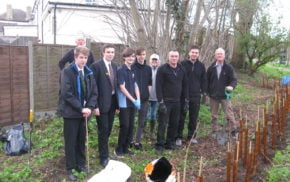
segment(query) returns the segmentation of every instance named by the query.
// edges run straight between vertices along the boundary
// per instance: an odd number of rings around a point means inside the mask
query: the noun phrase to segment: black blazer
[[[61,87],[60,108],[60,112],[62,117],[67,118],[83,118],[82,112],[81,112],[83,108],[87,107],[93,110],[96,106],[97,99],[98,95],[96,86],[93,74],[91,70],[86,66],[85,65],[84,72],[85,73],[84,77],[86,81],[87,93],[86,104],[84,105],[83,106],[81,97],[80,88],[80,83],[79,76],[77,68],[75,64],[72,64],[66,68],[62,71],[61,82]]]
[[[102,59],[92,64],[90,67],[94,74],[94,76],[98,90],[98,97],[97,104],[99,108],[101,113],[105,113],[109,111],[111,107],[111,104],[113,103],[117,103],[117,101],[113,102],[112,101],[112,98],[116,99],[116,97],[112,97],[112,86],[110,80],[109,74],[109,70],[107,70],[104,60]],[[115,93],[116,95],[117,81],[117,66],[115,63],[111,62],[111,64],[114,74],[114,83]],[[118,107],[117,105],[113,106],[113,107],[117,108]]]

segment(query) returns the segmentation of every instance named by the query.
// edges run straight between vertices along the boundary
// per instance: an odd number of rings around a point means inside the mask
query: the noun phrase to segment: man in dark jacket
[[[149,97],[149,93],[151,89],[152,85],[152,74],[150,66],[146,65],[145,59],[146,57],[146,51],[144,48],[140,48],[136,50],[136,58],[135,62],[132,67],[135,71],[136,80],[139,88],[140,94],[141,104],[141,108],[138,112],[138,125],[136,134],[136,138],[134,146],[136,150],[143,150],[143,148],[141,142],[144,130],[145,121],[147,114],[149,106],[149,100],[148,102]]]
[[[175,140],[177,136],[177,132],[178,122],[180,111],[180,104],[181,96],[184,95],[184,99],[188,99],[188,93],[186,75],[184,68],[178,63],[179,59],[179,51],[173,50],[168,53],[168,63],[165,64],[159,67],[156,78],[156,89],[157,97],[159,104],[159,112],[157,137],[156,150],[157,154],[160,155],[164,148],[173,150],[177,148],[175,144]],[[166,140],[165,142],[165,137],[166,127],[168,123]]]
[[[118,107],[117,99],[116,95],[117,81],[117,65],[113,61],[115,54],[115,49],[114,45],[110,44],[105,44],[102,51],[103,55],[103,59],[99,61],[92,64],[91,68],[94,74],[95,79],[98,90],[98,96],[97,106],[93,112],[96,116],[97,123],[98,129],[98,142],[100,163],[104,168],[108,163],[109,158],[108,141],[112,128],[114,119],[115,112],[117,111]]]
[[[64,56],[59,62],[59,66],[60,70],[63,70],[67,62],[68,63],[72,63],[74,60],[74,49],[71,49],[71,50],[67,52]],[[75,42],[77,47],[80,46],[86,46],[86,42],[85,38],[77,38]],[[94,58],[92,53],[93,52],[89,51],[88,61],[87,62],[87,66],[89,66],[94,62]]]
[[[61,89],[60,112],[61,115],[64,119],[64,134],[65,146],[66,168],[68,172],[68,176],[69,180],[75,181],[76,179],[72,171],[74,169],[78,171],[83,171],[87,172],[87,169],[85,167],[86,162],[85,153],[86,125],[85,118],[89,117],[92,109],[94,109],[97,102],[97,90],[95,82],[92,71],[86,66],[87,58],[89,53],[89,49],[85,47],[76,47],[74,53],[75,51],[75,63],[64,69],[62,73],[61,80]]]
[[[199,47],[195,46],[191,46],[189,53],[189,59],[187,60],[182,61],[181,64],[184,68],[186,70],[189,98],[189,114],[188,133],[187,138],[191,143],[196,144],[198,143],[195,137],[196,136],[195,132],[200,106],[201,94],[205,94],[206,84],[206,70],[204,64],[200,62],[199,57]],[[176,145],[180,146],[182,145],[182,141],[184,125],[186,116],[186,111],[181,110],[179,121],[178,132],[177,140],[176,141]],[[181,106],[182,110],[185,106],[184,99],[182,99]],[[192,135],[195,134],[194,136]]]
[[[219,127],[217,122],[218,118],[218,114],[219,104],[221,104],[225,113],[226,117],[230,122],[229,128],[231,129],[231,133],[234,138],[237,132],[237,123],[235,119],[231,102],[228,98],[227,100],[225,92],[232,92],[235,87],[236,87],[237,83],[237,79],[233,67],[225,62],[225,52],[223,48],[218,48],[215,52],[215,62],[208,68],[207,73],[207,80],[208,84],[207,89],[207,93],[210,98],[210,104],[212,120],[212,136],[216,136]]]

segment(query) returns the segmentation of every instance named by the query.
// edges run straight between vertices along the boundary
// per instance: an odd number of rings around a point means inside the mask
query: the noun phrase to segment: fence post
[[[33,66],[33,45],[31,41],[29,41],[28,44],[28,49],[29,55],[28,53],[29,63],[29,96],[30,110],[31,108],[34,112],[34,88],[33,84],[34,82],[33,75],[34,71]]]

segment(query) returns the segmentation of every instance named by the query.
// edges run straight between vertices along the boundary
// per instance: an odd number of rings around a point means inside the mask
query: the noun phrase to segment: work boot
[[[143,147],[141,143],[135,143],[135,145],[134,146],[136,150],[138,150],[143,151]]]
[[[70,182],[71,181],[77,181],[77,177],[73,174],[72,170],[68,170],[67,173],[68,176],[67,176]]]
[[[235,129],[231,131],[231,136],[234,140],[235,139],[237,138],[237,134],[240,132],[236,129]]]
[[[219,132],[214,130],[211,132],[211,136],[215,138],[217,137],[218,133]]]
[[[198,144],[198,142],[196,138],[193,138],[190,140],[191,144]]]
[[[176,141],[176,146],[182,146],[182,141],[179,137]]]

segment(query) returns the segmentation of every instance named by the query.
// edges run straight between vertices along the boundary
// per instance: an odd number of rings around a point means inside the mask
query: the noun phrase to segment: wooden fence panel
[[[54,45],[38,44],[33,46],[33,73],[34,85],[33,83],[34,91],[34,108],[35,112],[55,111],[57,109],[58,101],[59,85],[59,81],[60,71],[58,65],[59,60],[61,59],[68,50],[72,48],[72,46]]]
[[[22,122],[28,120],[29,112],[29,74],[28,47],[12,46],[0,46],[0,68],[1,72],[0,77],[0,125],[9,125]],[[29,70],[33,72],[33,108],[35,112],[56,111],[58,105],[59,81],[60,71],[58,65],[59,60],[74,46],[62,45],[34,44],[32,47],[32,54],[33,70]],[[92,43],[90,47],[96,61],[102,58],[102,51],[103,43]],[[121,57],[121,53],[125,46],[120,44],[116,44],[115,62],[119,65],[123,63]]]
[[[0,68],[1,72],[0,77],[0,123],[2,126],[15,124],[23,122],[28,121],[29,111],[29,89],[28,66],[28,47],[12,46],[0,46]]]
[[[95,60],[96,61],[100,60],[103,56],[102,55],[102,48],[104,45],[104,43],[92,43],[90,47],[91,47],[91,50],[93,53]],[[122,58],[121,54],[125,47],[124,45],[120,44],[114,44],[115,48],[115,55],[114,62],[118,64],[116,65],[120,65],[123,64]]]

